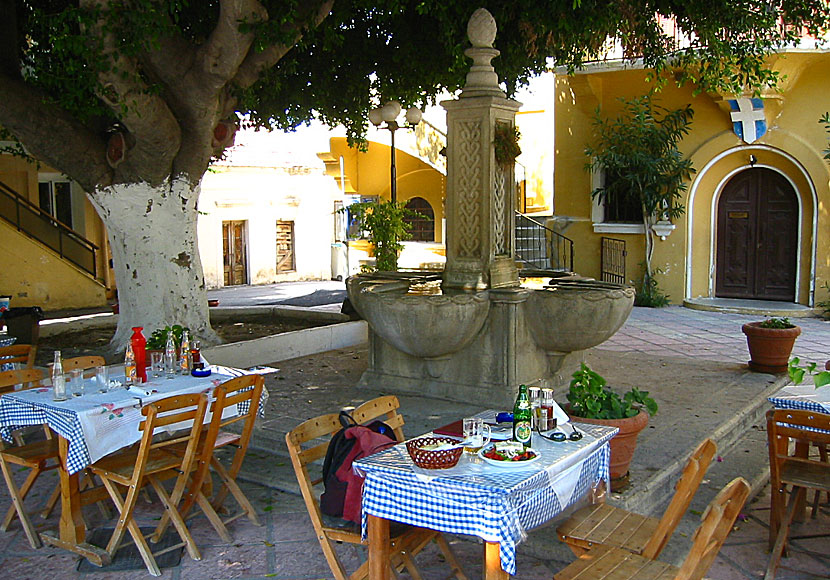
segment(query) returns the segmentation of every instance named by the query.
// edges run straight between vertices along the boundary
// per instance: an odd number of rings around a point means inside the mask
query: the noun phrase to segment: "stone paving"
[[[164,579],[276,578],[280,580],[332,578],[307,517],[301,497],[246,482],[244,487],[260,513],[263,525],[258,528],[243,518],[233,523],[230,529],[235,541],[228,545],[221,542],[201,515],[192,520],[192,531],[204,557],[195,563],[184,553],[180,565],[164,571]],[[760,317],[695,311],[674,307],[658,310],[636,309],[619,334],[588,355],[591,362],[603,360],[603,351],[614,365],[639,353],[661,361],[654,372],[670,373],[679,369],[689,369],[697,360],[704,366],[727,371],[745,363],[747,356],[740,324]],[[308,392],[308,399],[291,401],[297,408],[279,418],[289,428],[312,414],[312,396],[319,390],[329,389],[336,400],[337,384],[353,384],[361,364],[365,365],[365,346],[354,350],[355,369],[342,369],[328,363],[326,357],[313,357],[271,364],[282,371],[267,376],[272,408],[286,407],[291,390],[285,381]],[[749,503],[707,577],[717,580],[745,580],[762,578],[766,563],[767,519],[769,507],[768,489]],[[0,564],[6,577],[18,579],[86,577],[92,580],[148,578],[147,571],[77,573],[77,556],[49,547],[32,551],[16,522],[7,534],[0,533]],[[830,577],[830,506],[823,506],[819,518],[794,527],[791,556],[783,560],[778,580],[807,580]],[[804,332],[796,343],[795,353],[811,360],[824,361],[830,352],[830,324],[817,319],[797,319]],[[520,548],[517,579],[549,579],[564,563],[549,554],[528,553]],[[469,578],[481,577],[481,546],[474,538],[450,538]],[[432,545],[418,558],[425,579],[444,578],[448,569],[439,561],[437,549]],[[36,506],[51,490],[56,478],[50,473],[42,477],[31,503]],[[361,549],[348,546],[340,548],[348,569],[353,569],[363,556]],[[159,515],[159,504],[146,505],[139,501],[144,524],[152,524]],[[106,523],[95,508],[85,511],[92,529]],[[58,514],[53,514],[47,521],[34,518],[39,529],[55,528]],[[7,492],[0,495],[0,509],[5,510],[10,503]],[[536,531],[531,535],[554,534],[550,526]],[[336,404],[348,404],[350,399],[344,391]],[[412,423],[410,432],[415,433],[421,427]],[[308,404],[305,414],[299,409]]]

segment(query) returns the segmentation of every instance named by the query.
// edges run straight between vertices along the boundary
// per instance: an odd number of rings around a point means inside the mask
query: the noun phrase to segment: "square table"
[[[141,407],[160,399],[179,394],[211,392],[216,386],[240,374],[238,370],[212,366],[212,374],[207,377],[180,376],[151,378],[139,388],[151,393],[146,394],[135,389],[118,388],[99,394],[93,377],[85,380],[86,393],[80,397],[72,397],[62,402],[53,402],[53,388],[44,387],[6,394],[0,397],[0,435],[7,439],[12,430],[23,426],[47,424],[59,437],[59,473],[61,485],[61,517],[58,537],[46,532],[41,534],[42,540],[49,544],[76,552],[99,566],[108,563],[109,555],[103,550],[85,542],[85,528],[81,514],[82,505],[110,497],[105,493],[90,494],[82,501],[79,485],[79,472],[102,457],[138,441],[142,435],[137,426],[143,418]],[[125,383],[122,366],[119,375],[111,369],[110,378]],[[263,389],[263,398],[268,396]]]
[[[768,398],[769,402],[773,404],[776,408],[783,409],[805,410],[820,413],[830,414],[830,385],[826,385],[817,389],[813,384],[802,384],[800,385],[789,385],[785,386]]]
[[[414,465],[403,442],[382,452],[354,462],[355,469],[366,476],[363,490],[362,535],[369,540],[369,576],[381,580],[388,578],[389,520],[449,533],[476,535],[485,541],[485,578],[506,578],[508,574],[515,574],[515,546],[526,537],[526,532],[550,520],[581,499],[600,481],[609,482],[610,449],[608,442],[617,432],[617,428],[584,424],[575,425],[585,435],[580,441],[550,442],[534,434],[533,446],[541,455],[539,460],[521,468],[495,467],[463,455],[457,466],[444,470],[422,470]],[[495,411],[483,414],[493,418]]]

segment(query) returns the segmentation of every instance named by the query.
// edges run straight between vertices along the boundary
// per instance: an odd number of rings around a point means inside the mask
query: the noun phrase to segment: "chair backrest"
[[[142,414],[146,417],[139,423],[139,430],[143,432],[138,451],[132,480],[137,484],[144,473],[150,451],[186,442],[186,449],[182,460],[179,480],[176,487],[183,485],[185,476],[189,474],[194,461],[208,403],[207,395],[203,393],[176,395],[159,400],[142,407]],[[186,430],[183,434],[170,437],[160,437],[154,440],[154,436],[177,428]]]
[[[797,457],[789,454],[790,440],[798,440],[804,442],[815,443],[821,446],[830,445],[830,415],[803,410],[795,410],[778,409],[768,411],[766,415],[770,460],[770,468],[771,482],[781,482],[781,469],[785,462],[802,463],[808,465],[813,464],[820,469],[826,468],[827,464],[818,460],[812,460],[808,457]]]
[[[682,518],[685,514],[715,454],[717,447],[712,440],[707,438],[694,450],[683,471],[676,485],[676,491],[671,501],[659,522],[657,527],[644,548],[642,554],[646,558],[655,559],[662,551]]]
[[[77,369],[83,370],[92,369],[101,366],[106,366],[106,362],[103,356],[78,356],[80,357],[66,358],[61,359],[64,372],[68,372]]]
[[[32,388],[41,386],[41,382],[44,378],[44,372],[40,369],[24,369],[20,370],[13,370],[0,372],[0,394],[14,391],[17,384],[22,384],[24,389]]]
[[[10,346],[0,347],[0,364],[13,363],[17,363],[26,368],[30,369],[34,366],[36,350],[36,346],[27,344],[16,344]]]
[[[710,503],[701,517],[701,523],[694,534],[692,547],[677,574],[674,580],[701,580],[707,572],[724,543],[748,497],[750,490],[748,482],[743,477],[738,477],[726,485]]]
[[[214,399],[209,408],[211,415],[210,423],[203,437],[201,455],[197,458],[198,464],[191,483],[191,489],[200,489],[203,482],[208,476],[211,459],[216,441],[221,429],[233,423],[242,422],[240,438],[237,444],[240,452],[236,453],[229,471],[234,474],[239,470],[252,435],[265,381],[262,375],[255,374],[236,377],[225,382],[216,387],[213,392]],[[195,497],[191,492],[183,505],[181,513],[187,513]],[[224,410],[235,405],[237,406],[237,414],[222,418]]]
[[[286,441],[294,470],[308,511],[316,531],[322,528],[322,517],[313,486],[322,483],[322,478],[312,479],[308,470],[308,465],[325,457],[332,436],[342,428],[339,418],[339,413],[332,413],[310,419],[302,423],[286,434]],[[396,396],[390,395],[368,401],[350,413],[358,423],[364,424],[370,421],[381,418],[393,429],[399,441],[404,441],[402,428],[404,423],[403,418],[397,411],[400,405]],[[315,442],[321,438],[323,442]]]

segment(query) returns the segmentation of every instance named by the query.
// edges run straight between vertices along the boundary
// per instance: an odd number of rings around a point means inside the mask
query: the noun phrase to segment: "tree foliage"
[[[404,248],[400,241],[410,239],[409,231],[411,227],[406,218],[426,217],[421,214],[405,207],[405,203],[381,200],[375,201],[354,203],[339,211],[348,211],[357,221],[361,230],[366,231],[368,241],[373,244],[376,261],[376,271],[397,271],[398,253]]]

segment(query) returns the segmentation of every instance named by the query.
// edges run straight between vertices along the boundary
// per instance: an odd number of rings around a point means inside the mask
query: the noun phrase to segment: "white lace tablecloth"
[[[154,401],[177,394],[211,392],[215,387],[231,378],[230,372],[226,374],[215,371],[208,377],[177,376],[171,379],[164,377],[150,379],[140,387],[152,392],[149,396],[120,388],[104,393],[97,393],[97,386],[92,378],[86,380],[86,394],[81,397],[73,397],[63,402],[54,402],[52,387],[37,388],[0,396],[0,433],[6,440],[12,429],[28,425],[46,424],[68,441],[67,469],[70,474],[77,472],[101,458],[119,449],[137,442],[142,437],[138,427],[142,418],[141,407]],[[110,378],[124,382],[122,367],[120,377],[111,375]]]

